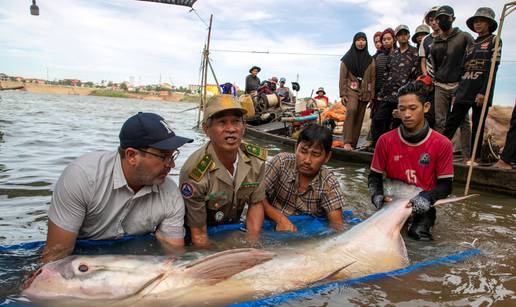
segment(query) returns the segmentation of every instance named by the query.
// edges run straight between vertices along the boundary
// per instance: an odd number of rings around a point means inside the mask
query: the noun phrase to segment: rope
[[[196,12],[198,11],[193,8],[190,8],[192,9],[188,12],[194,12],[200,20],[202,22],[203,22],[207,29],[208,27],[209,29],[209,26],[205,20]]]

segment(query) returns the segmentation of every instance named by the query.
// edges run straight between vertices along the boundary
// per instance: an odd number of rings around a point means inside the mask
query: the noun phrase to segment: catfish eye
[[[79,265],[78,270],[81,272],[86,272],[90,269],[89,268],[87,265],[83,264],[80,264],[82,265]]]

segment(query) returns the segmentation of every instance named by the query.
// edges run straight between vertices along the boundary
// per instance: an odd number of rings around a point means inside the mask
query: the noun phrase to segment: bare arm
[[[203,248],[209,248],[211,245],[207,232],[207,226],[203,226],[201,227],[190,227],[192,242],[196,247]]]
[[[334,229],[338,231],[343,231],[346,227],[343,221],[342,215],[342,211],[343,210],[340,209],[329,212],[327,216],[329,222],[329,226]]]
[[[55,224],[49,219],[48,222],[48,230],[46,244],[42,254],[41,262],[45,263],[57,260],[65,257],[72,253],[73,249],[74,249],[77,237],[77,234],[73,232],[67,231],[59,227]]]
[[[155,232],[155,235],[158,240],[161,244],[164,250],[168,253],[176,254],[185,252],[184,245],[184,238],[180,237],[169,237],[162,234],[159,230]]]
[[[295,225],[284,215],[277,209],[272,206],[268,201],[267,199],[264,199],[263,203],[264,205],[264,209],[266,216],[276,222],[276,231],[286,231],[297,232],[297,229]]]
[[[263,199],[262,201],[250,205],[247,212],[246,221],[246,225],[248,237],[249,240],[253,241],[258,239],[260,234],[264,219],[264,212]]]
[[[426,76],[427,75],[428,75],[427,67],[426,62],[426,58],[422,57],[420,58],[421,62],[420,60],[421,70],[422,74]]]

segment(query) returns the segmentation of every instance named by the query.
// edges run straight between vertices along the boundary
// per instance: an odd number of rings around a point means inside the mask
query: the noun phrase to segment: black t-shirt
[[[443,83],[452,83],[460,81],[462,72],[461,66],[464,56],[466,48],[473,40],[472,36],[468,33],[464,32],[457,28],[454,28],[450,36],[444,38],[440,35],[435,38],[431,48],[431,54],[433,62],[433,66],[435,75],[435,81]]]
[[[252,91],[256,91],[260,85],[260,80],[256,75],[256,77],[250,74],[246,78],[245,89],[245,93],[248,94],[252,92]]]
[[[490,67],[495,45],[495,35],[490,34],[482,37],[479,37],[467,47],[463,65],[463,72],[462,79],[455,93],[457,103],[473,104],[477,94],[485,94],[487,87]],[[490,98],[488,102],[491,105],[493,95],[494,83],[494,78],[493,80],[490,94]],[[496,63],[495,72],[496,72],[500,59],[501,52],[499,52]]]

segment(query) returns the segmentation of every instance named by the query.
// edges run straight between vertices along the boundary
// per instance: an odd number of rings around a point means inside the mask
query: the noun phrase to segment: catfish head
[[[137,294],[168,272],[174,259],[164,257],[148,256],[125,256],[107,255],[105,256],[71,256],[46,264],[35,273],[27,283],[27,288],[21,293],[30,298],[44,300],[52,300],[65,298],[86,299],[120,299]]]
[[[240,272],[272,259],[274,254],[268,251],[249,248],[242,248],[225,251],[201,257],[195,260],[186,262],[159,256],[134,256],[130,255],[94,256],[69,256],[63,259],[44,265],[28,282],[29,286],[21,293],[32,299],[45,301],[67,299],[96,300],[120,300],[133,297],[137,299],[163,292],[186,293],[191,290],[193,285],[209,286],[223,281]]]

